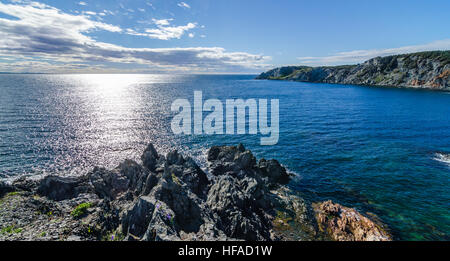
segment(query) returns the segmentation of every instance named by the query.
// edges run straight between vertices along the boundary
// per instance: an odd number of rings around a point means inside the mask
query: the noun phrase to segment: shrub
[[[71,215],[75,218],[79,218],[85,215],[87,211],[91,206],[92,208],[92,203],[83,203],[79,205],[71,212]]]

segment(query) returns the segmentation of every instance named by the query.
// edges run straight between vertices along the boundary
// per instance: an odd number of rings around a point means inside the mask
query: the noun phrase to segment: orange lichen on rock
[[[328,234],[333,240],[340,241],[391,241],[392,239],[391,235],[382,228],[382,226],[377,224],[368,218],[362,215],[354,209],[345,207],[339,204],[336,204],[331,201],[327,201],[318,204],[314,204],[314,209],[316,214],[316,218],[320,229]]]

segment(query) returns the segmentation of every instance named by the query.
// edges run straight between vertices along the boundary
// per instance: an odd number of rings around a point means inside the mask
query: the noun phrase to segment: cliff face
[[[355,65],[324,67],[292,66],[277,68],[261,74],[255,79],[282,80],[286,80],[306,82],[348,84],[382,86],[425,88],[450,91],[450,51],[434,51],[430,52],[425,52],[374,58],[361,64]]]

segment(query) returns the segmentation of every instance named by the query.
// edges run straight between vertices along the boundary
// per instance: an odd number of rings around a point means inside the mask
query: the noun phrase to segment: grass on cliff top
[[[400,55],[400,56],[404,56],[406,58],[410,58],[414,56],[416,56],[420,57],[424,59],[430,59],[437,60],[443,63],[444,65],[449,64],[450,64],[450,50],[446,50],[448,51],[435,51],[421,52],[408,54],[404,55]]]
[[[91,206],[92,208],[92,203],[83,203],[79,205],[71,212],[72,217],[77,218],[79,218],[83,216],[87,213],[87,211]]]

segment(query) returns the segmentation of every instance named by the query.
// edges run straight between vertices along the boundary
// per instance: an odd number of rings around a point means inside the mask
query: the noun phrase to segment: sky
[[[377,56],[432,50],[450,50],[450,0],[419,1],[415,0],[378,1],[358,0],[324,0],[320,1],[284,0],[88,0],[81,1],[59,0],[36,1],[17,0],[0,0],[0,72],[102,73],[258,73],[274,67],[286,65],[308,65],[312,66],[327,65],[356,64]]]

